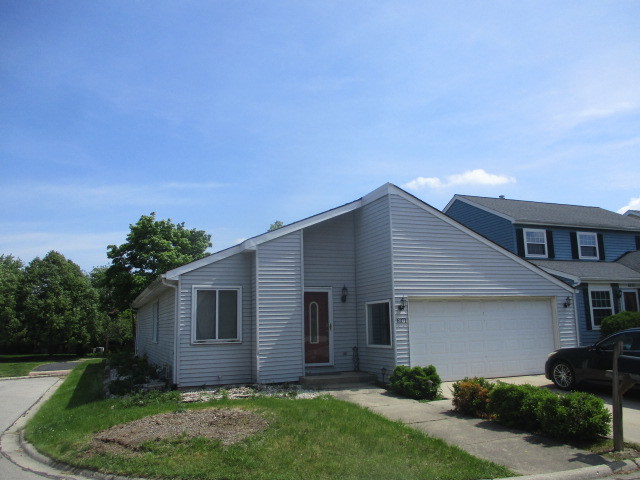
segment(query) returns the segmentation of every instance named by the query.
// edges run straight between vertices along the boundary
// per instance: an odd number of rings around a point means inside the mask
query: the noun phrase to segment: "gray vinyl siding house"
[[[545,355],[555,348],[578,345],[574,308],[565,308],[565,298],[573,293],[573,288],[467,228],[394,185],[386,184],[356,201],[247,240],[238,245],[163,274],[133,302],[138,313],[136,351],[170,372],[172,382],[181,387],[219,384],[296,382],[305,375],[359,370],[387,378],[396,365],[435,365],[445,380],[454,380],[472,373],[494,376],[543,373]],[[155,341],[153,324],[155,304],[161,313]],[[201,333],[201,326],[211,329],[207,337]]]

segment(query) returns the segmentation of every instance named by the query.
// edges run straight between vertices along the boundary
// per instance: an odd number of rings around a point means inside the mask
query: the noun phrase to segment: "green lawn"
[[[68,463],[106,472],[138,477],[189,479],[324,479],[331,478],[364,479],[378,478],[393,479],[470,479],[503,477],[513,475],[508,469],[476,458],[459,449],[424,435],[399,423],[387,420],[363,408],[328,397],[299,400],[271,398],[256,398],[236,400],[215,400],[205,404],[180,404],[165,397],[157,402],[143,406],[131,406],[131,402],[114,399],[102,399],[102,363],[93,359],[76,368],[61,387],[28,424],[25,435],[41,452]],[[87,446],[93,432],[156,413],[203,407],[232,407],[252,410],[268,418],[270,425],[266,430],[235,445],[225,446],[211,440],[179,438],[174,441],[148,442],[135,455],[126,457],[87,453]]]
[[[0,355],[0,377],[10,377],[25,376],[36,367],[44,364],[57,362],[76,359],[77,357],[73,355],[54,355],[50,356],[45,354],[29,354],[25,355]]]

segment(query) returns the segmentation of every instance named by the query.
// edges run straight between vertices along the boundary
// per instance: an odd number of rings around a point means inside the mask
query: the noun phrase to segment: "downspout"
[[[177,285],[169,283],[167,283],[165,276],[162,276],[162,284],[168,287],[173,288],[175,293],[174,308],[174,320],[175,324],[174,339],[173,338],[174,344],[173,360],[174,364],[172,370],[172,383],[177,386],[178,382],[178,349],[179,327],[179,321],[178,317],[179,307],[179,290]]]

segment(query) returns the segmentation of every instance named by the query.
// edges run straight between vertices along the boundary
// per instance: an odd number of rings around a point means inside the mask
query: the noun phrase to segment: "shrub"
[[[396,366],[389,380],[390,382],[389,389],[393,392],[411,398],[421,400],[423,399],[432,400],[440,397],[440,390],[441,380],[433,364],[426,367],[418,367]]]
[[[138,386],[149,382],[150,379],[155,379],[159,378],[158,372],[155,366],[149,363],[146,356],[139,357],[127,352],[122,352],[108,356],[108,362],[110,367],[117,370],[119,378],[112,381],[109,386],[110,392],[115,395],[124,395],[132,392],[136,390]]]
[[[540,428],[540,424],[537,414],[537,407],[544,398],[556,395],[548,390],[529,385],[513,385],[501,383],[494,387],[489,396],[488,410],[501,423],[507,426],[521,429],[529,431],[538,431]]]
[[[603,319],[601,325],[600,331],[601,339],[613,333],[630,328],[640,327],[640,312],[623,311],[617,314],[609,316]]]
[[[483,378],[474,377],[469,379],[468,377],[453,384],[453,405],[455,410],[465,414],[481,418],[488,418],[490,415],[487,409],[490,391],[494,388],[494,384]]]
[[[539,404],[536,411],[540,426],[541,432],[549,436],[559,438],[570,438],[584,440],[593,440],[599,437],[608,435],[610,428],[611,415],[604,405],[604,400],[584,392],[573,392],[565,395],[553,395],[545,397]]]

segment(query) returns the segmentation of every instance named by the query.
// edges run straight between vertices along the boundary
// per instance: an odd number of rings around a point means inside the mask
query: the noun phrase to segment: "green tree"
[[[105,313],[102,344],[104,345],[106,351],[109,352],[114,343],[121,347],[130,346],[133,339],[134,325],[134,316],[132,311],[128,309],[124,311],[120,312],[116,307],[113,291],[108,281],[107,272],[108,268],[107,265],[93,268],[89,276],[92,284],[98,294],[99,298],[100,310]]]
[[[130,226],[130,230],[125,243],[119,246],[109,244],[107,255],[112,261],[106,272],[107,283],[112,292],[114,308],[121,312],[127,309],[135,298],[160,274],[190,262],[207,256],[206,249],[211,247],[211,236],[202,230],[190,229],[185,228],[184,223],[175,224],[170,220],[156,220],[154,211],[150,215],[142,215],[137,223]]]
[[[19,309],[18,296],[23,278],[24,274],[24,266],[21,260],[10,255],[0,255],[0,350],[5,352],[17,348],[23,343],[26,332],[19,314]]]
[[[91,284],[89,279],[76,264],[59,253],[51,250],[43,259],[37,257],[26,266],[22,288],[23,315],[28,338],[35,351],[43,351],[50,353],[62,351],[71,352],[80,352],[100,343],[105,315],[99,311],[99,301],[97,292]]]
[[[271,224],[268,231],[273,231],[283,227],[284,225],[283,221],[277,220],[275,222]]]

